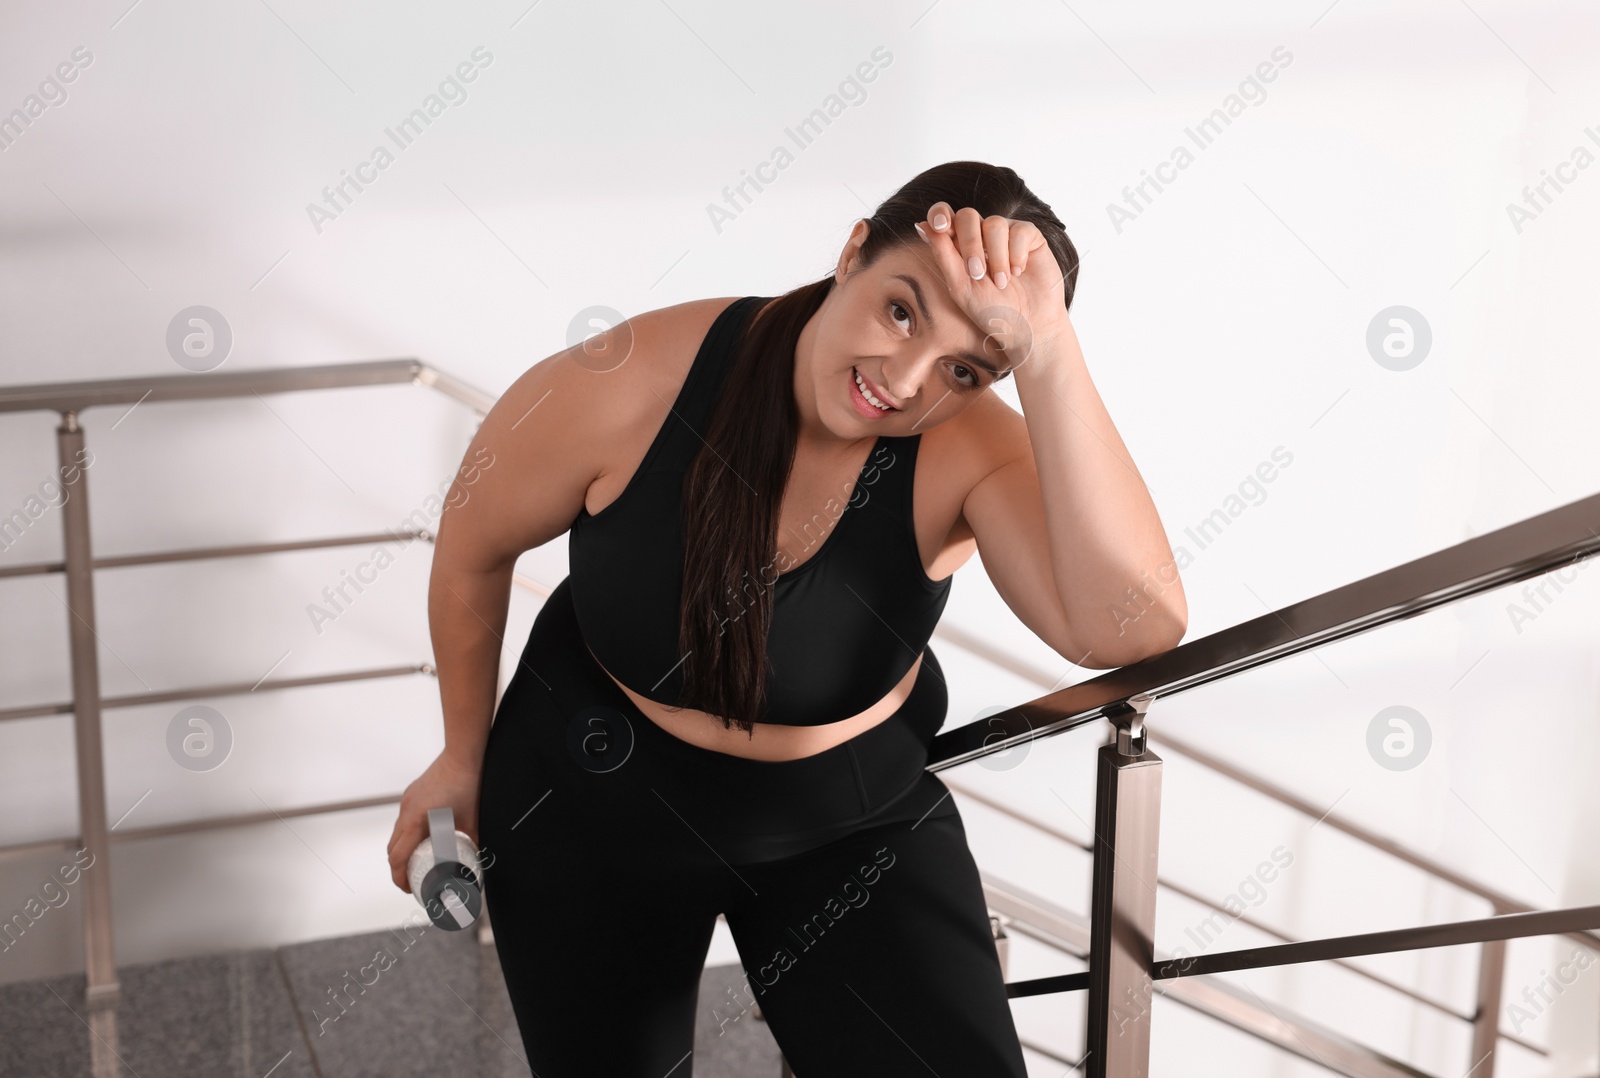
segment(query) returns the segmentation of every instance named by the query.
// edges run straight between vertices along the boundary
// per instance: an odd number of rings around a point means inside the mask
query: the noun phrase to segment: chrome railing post
[[[73,702],[80,841],[90,856],[90,869],[84,873],[83,923],[87,989],[86,1003],[116,1002],[118,987],[112,935],[109,848],[104,775],[97,648],[86,470],[82,465],[85,438],[75,412],[64,412],[57,432],[63,491],[63,538]]]
[[[1481,945],[1477,990],[1477,1004],[1473,1022],[1471,1058],[1473,1078],[1493,1078],[1496,1062],[1507,943],[1504,939],[1487,941]],[[1492,911],[1497,915],[1505,911],[1496,908]]]
[[[92,557],[87,502],[87,469],[83,466],[85,437],[75,411],[66,411],[57,430],[63,493],[63,540],[74,719],[74,735],[79,811],[79,842],[90,858],[83,876],[82,918],[86,977],[85,1001],[91,1032],[91,1069],[96,1078],[117,1073],[116,1005],[119,995],[112,931],[109,828],[107,822]]]
[[[1109,715],[1116,727],[1115,739],[1100,749],[1097,763],[1094,855],[1092,880],[1085,1074],[1089,1078],[1145,1078],[1148,1074],[1152,982],[1162,760],[1148,749],[1143,720],[1152,697],[1142,694],[1131,699],[1122,714]]]

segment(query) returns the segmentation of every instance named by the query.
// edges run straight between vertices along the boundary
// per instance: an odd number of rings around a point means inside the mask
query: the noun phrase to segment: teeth
[[[881,410],[890,410],[890,406],[886,405],[873,395],[864,382],[858,372],[853,372],[855,377],[855,383],[865,399]]]

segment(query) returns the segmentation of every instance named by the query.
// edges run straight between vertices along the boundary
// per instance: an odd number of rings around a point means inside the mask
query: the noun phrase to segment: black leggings
[[[799,1078],[925,1073],[1027,1078],[979,879],[953,797],[926,765],[928,748],[945,715],[947,697],[937,661],[929,649],[911,695],[889,719],[822,753],[791,761],[758,761],[700,748],[667,733],[643,715],[595,662],[580,637],[565,580],[541,609],[490,732],[481,786],[480,837],[491,862],[484,891],[501,965],[530,1065],[541,1078],[689,1078],[698,989],[717,914],[724,914],[745,970],[743,995],[707,1002],[723,1024],[757,1001],[773,1035]]]

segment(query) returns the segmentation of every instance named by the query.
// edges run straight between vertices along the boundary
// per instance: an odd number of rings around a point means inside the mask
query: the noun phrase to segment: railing
[[[1179,752],[1302,812],[1329,820],[1335,827],[1488,901],[1495,915],[1467,921],[1177,958],[1157,956],[1154,949],[1161,760],[1152,750],[1147,721],[1154,701],[1587,558],[1600,550],[1600,496],[1592,496],[1426,556],[936,736],[929,770],[942,770],[1106,718],[1115,736],[1098,751],[1087,972],[1008,984],[1011,996],[1088,989],[1085,1074],[1126,1078],[1148,1074],[1151,998],[1160,981],[1166,994],[1195,999],[1187,979],[1227,971],[1469,943],[1482,943],[1477,994],[1473,1025],[1470,1074],[1488,1078],[1494,1073],[1506,940],[1562,932],[1600,951],[1600,905],[1540,912],[1346,821],[1316,813],[1307,802],[1170,737],[1164,740]],[[1366,1049],[1323,1037],[1324,1051],[1307,1055],[1315,1062],[1350,1075],[1418,1073]],[[1248,1025],[1256,1020],[1233,1006],[1229,1011]]]
[[[169,550],[116,558],[96,559],[90,545],[86,468],[79,466],[86,441],[80,415],[89,408],[240,397],[248,395],[411,383],[428,386],[472,408],[481,420],[496,399],[416,360],[404,359],[273,370],[254,370],[19,386],[0,389],[0,413],[43,410],[58,411],[57,445],[63,483],[63,561],[0,568],[3,577],[63,572],[66,579],[72,690],[71,701],[0,710],[0,720],[73,713],[80,835],[0,848],[0,859],[62,848],[86,848],[93,864],[108,865],[110,844],[181,833],[249,825],[273,819],[364,808],[398,801],[398,795],[327,803],[274,813],[254,813],[112,832],[107,821],[101,723],[103,709],[431,672],[423,663],[243,684],[201,685],[173,691],[103,698],[100,691],[95,632],[94,571],[101,569],[322,548],[428,535],[421,533],[334,536],[308,541]],[[109,870],[83,874],[83,931],[93,1074],[117,1074],[116,1004],[119,994],[113,937]]]
[[[1177,962],[1153,953],[1156,850],[1161,761],[1148,746],[1159,742],[1300,812],[1312,810],[1302,799],[1172,738],[1150,735],[1145,723],[1152,701],[1559,567],[1600,550],[1599,495],[1480,537],[940,735],[935,739],[930,770],[943,770],[1106,718],[1116,735],[1099,753],[1094,855],[1092,907],[1088,921],[986,877],[990,905],[1022,930],[1089,960],[1088,972],[1010,983],[1010,996],[1089,989],[1087,1074],[1127,1076],[1146,1073],[1150,1008],[1121,1023],[1112,1020],[1112,1000],[1149,999],[1159,981],[1165,994],[1345,1074],[1411,1075],[1419,1072],[1302,1020],[1285,1023],[1281,1007],[1268,1015],[1224,984],[1198,978],[1207,973],[1467,942],[1483,943],[1477,1011],[1463,1015],[1390,982],[1384,983],[1421,1002],[1474,1023],[1474,1078],[1492,1075],[1497,1024],[1506,939],[1563,931],[1600,950],[1600,907],[1540,912],[1331,814],[1318,815],[1333,826],[1490,902],[1497,916],[1470,922],[1200,956]],[[181,550],[99,559],[90,551],[85,470],[71,467],[85,443],[79,416],[87,408],[405,383],[429,386],[485,415],[495,399],[419,361],[406,359],[307,367],[24,386],[0,390],[0,412],[59,411],[58,450],[64,474],[64,560],[0,569],[0,577],[64,572],[67,582],[73,691],[69,701],[0,710],[0,720],[73,713],[81,835],[0,848],[0,859],[80,844],[98,858],[107,857],[110,843],[265,822],[269,814],[243,814],[111,833],[107,826],[100,727],[102,709],[433,671],[421,663],[235,685],[223,684],[117,697],[100,696],[94,636],[93,570],[206,558],[233,557],[356,544],[401,537],[390,533]],[[87,989],[97,1074],[117,1066],[100,1048],[115,1043],[116,974],[108,872],[85,874],[84,927]],[[937,634],[1002,666],[1028,673],[1025,667],[950,625]],[[304,806],[270,816],[307,815],[394,803],[398,795]],[[545,595],[550,589],[517,575],[515,583]],[[1175,892],[1199,898],[1169,881],[1159,882]],[[979,793],[951,783],[962,794],[985,801]]]

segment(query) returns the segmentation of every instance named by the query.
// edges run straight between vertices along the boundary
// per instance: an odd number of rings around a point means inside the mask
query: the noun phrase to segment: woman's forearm
[[[1035,457],[1061,605],[1072,625],[1099,628],[1076,642],[1109,666],[1126,665],[1177,646],[1187,627],[1187,603],[1176,561],[1152,497],[1093,382],[1071,321],[1062,313],[1051,336],[1035,338],[1032,356],[1016,368],[1016,384]]]
[[[445,755],[464,767],[480,770],[496,701],[499,661],[509,602],[509,592],[514,564],[483,572],[451,566],[436,549],[429,587],[429,619],[445,728]]]

